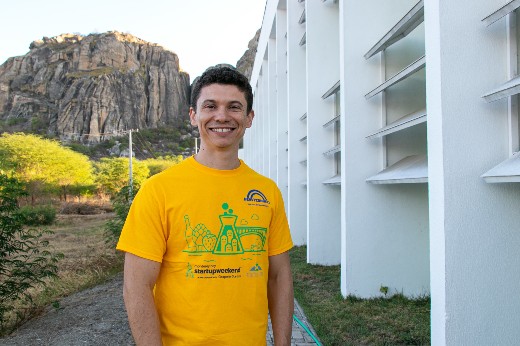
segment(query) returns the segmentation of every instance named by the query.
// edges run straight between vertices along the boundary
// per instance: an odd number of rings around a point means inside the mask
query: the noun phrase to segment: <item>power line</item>
[[[136,135],[137,140],[142,144],[142,146],[146,148],[146,150],[148,150],[153,157],[153,158],[157,159],[157,157],[154,152],[153,150],[144,139],[145,138],[140,138],[143,136],[138,133],[140,132],[137,132]]]
[[[120,137],[128,134],[130,130],[135,132],[140,130],[136,129],[131,129],[129,130],[119,130],[111,132],[105,133],[92,134],[88,133],[67,132],[62,132],[63,135],[75,136],[80,137],[84,136],[89,137],[100,137],[107,136]]]
[[[147,157],[146,153],[137,145],[135,143],[133,147],[135,152],[136,152],[136,156],[137,156],[137,152],[139,151],[141,156],[147,158]],[[137,134],[137,133],[138,132],[134,133]],[[134,136],[133,138],[135,138]]]
[[[139,137],[139,129],[131,129],[127,130],[120,130],[111,132],[94,134],[83,133],[73,132],[62,132],[63,135],[66,135],[73,139],[75,136],[78,140],[82,137],[121,137],[127,135],[131,131],[136,133],[137,140],[139,140],[142,146],[156,159],[158,158],[154,150],[144,139]],[[176,155],[182,155],[182,152],[177,151],[175,152],[171,152],[171,154]],[[146,157],[146,155],[143,150],[139,148],[143,156]],[[196,152],[198,147],[197,142],[195,142],[195,150]],[[197,141],[197,138],[194,139]]]

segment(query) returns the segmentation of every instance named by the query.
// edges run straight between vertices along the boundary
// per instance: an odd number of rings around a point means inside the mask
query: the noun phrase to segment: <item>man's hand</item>
[[[268,299],[269,309],[273,330],[275,346],[290,346],[291,342],[292,326],[292,318],[294,310],[294,298],[292,277],[288,252],[269,257],[268,286]]]
[[[129,253],[125,253],[124,276],[124,283],[123,294],[131,331],[137,346],[143,345],[150,346],[158,346],[162,345],[160,331],[159,321],[154,301],[153,293],[153,289],[160,270],[161,264],[156,262],[139,257]]]

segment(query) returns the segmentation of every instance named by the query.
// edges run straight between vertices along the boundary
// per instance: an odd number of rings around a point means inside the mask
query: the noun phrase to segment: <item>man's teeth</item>
[[[229,128],[215,128],[213,129],[212,130],[212,131],[217,132],[229,132],[233,130]]]

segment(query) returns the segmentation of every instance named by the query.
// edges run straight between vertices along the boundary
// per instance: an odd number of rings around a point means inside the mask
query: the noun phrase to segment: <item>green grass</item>
[[[430,297],[425,297],[414,299],[409,299],[400,294],[385,298],[362,299],[351,296],[344,299],[340,292],[340,267],[312,265],[306,263],[306,246],[293,248],[290,253],[294,282],[295,297],[303,309],[309,321],[315,330],[323,345],[329,346],[338,345],[344,346],[353,345],[430,345]]]

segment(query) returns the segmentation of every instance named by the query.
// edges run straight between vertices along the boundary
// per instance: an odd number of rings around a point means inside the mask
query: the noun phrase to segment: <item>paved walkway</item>
[[[41,316],[26,323],[11,335],[0,339],[0,346],[29,346],[33,345],[72,346],[79,346],[134,345],[128,325],[122,297],[122,274],[104,284],[77,293],[61,300],[59,309],[48,307]],[[308,333],[300,325],[293,321],[293,331],[292,346],[308,346],[316,344]],[[298,303],[295,301],[295,315],[312,333],[316,335]],[[274,345],[271,326],[270,324],[266,338],[268,346]]]
[[[304,328],[293,319],[292,332],[292,337],[291,346],[306,346],[317,345],[313,339]],[[295,299],[294,303],[295,307],[294,311],[294,315],[301,321],[312,334],[317,337],[316,333],[308,321],[297,301]],[[274,344],[272,331],[270,319],[269,322],[267,336],[267,346],[273,346]]]

